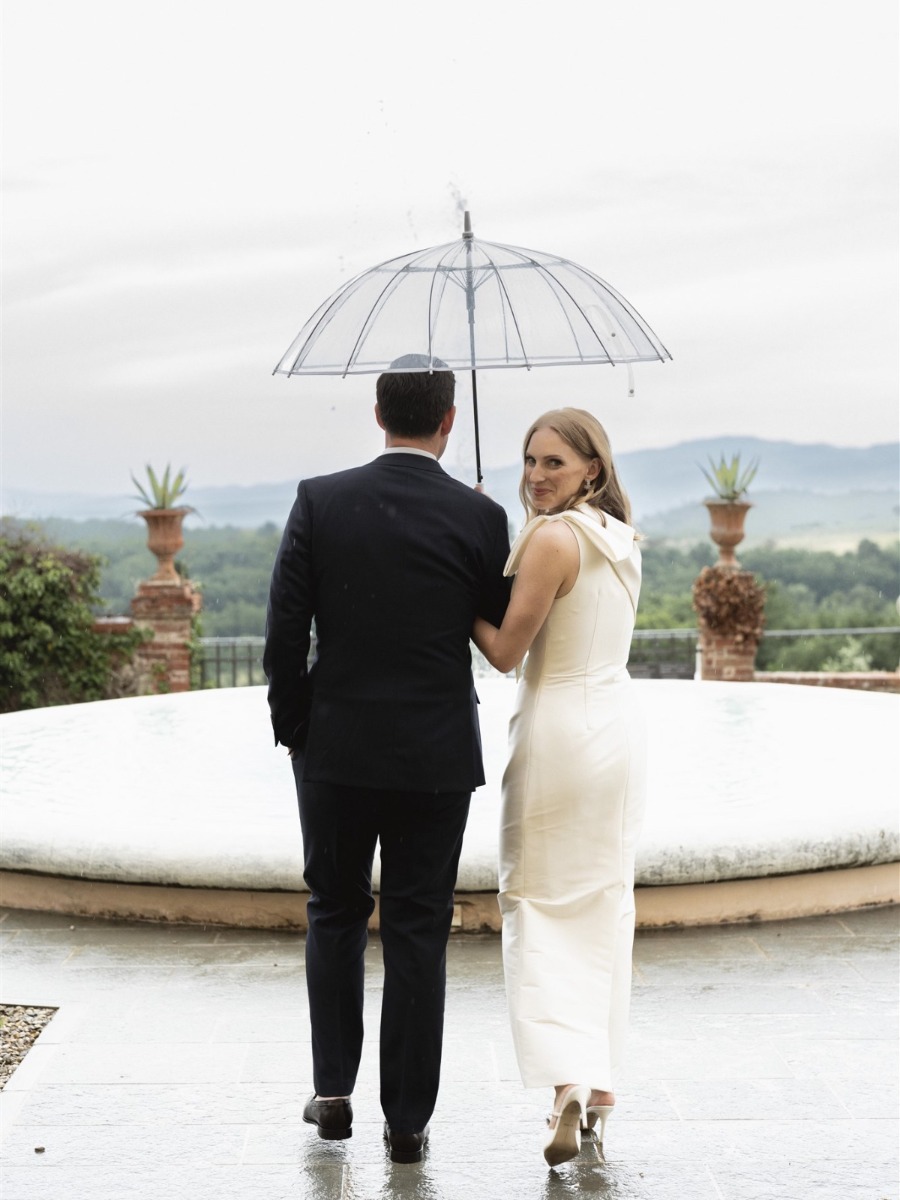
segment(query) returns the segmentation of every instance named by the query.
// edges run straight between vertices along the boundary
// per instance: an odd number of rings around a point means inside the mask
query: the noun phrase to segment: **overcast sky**
[[[374,377],[285,379],[270,372],[313,309],[353,274],[380,260],[459,237],[463,201],[479,237],[562,254],[592,269],[630,299],[673,354],[674,362],[636,367],[636,397],[628,399],[624,368],[595,367],[485,372],[479,386],[485,464],[512,462],[526,424],[544,408],[572,402],[597,411],[621,451],[728,433],[861,446],[898,439],[897,17],[895,0],[769,0],[734,6],[716,0],[520,3],[341,3],[78,0],[5,0],[3,465],[5,488],[129,492],[128,472],[146,463],[186,465],[195,485],[277,481],[354,464],[376,453],[382,442],[371,415]],[[468,382],[461,378],[454,462],[473,458]]]

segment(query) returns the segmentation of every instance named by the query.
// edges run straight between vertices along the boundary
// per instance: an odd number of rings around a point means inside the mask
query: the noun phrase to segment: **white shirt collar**
[[[434,461],[438,461],[437,456],[427,450],[412,447],[398,446],[390,446],[381,451],[381,455],[397,453],[401,453],[421,456],[429,458]]]

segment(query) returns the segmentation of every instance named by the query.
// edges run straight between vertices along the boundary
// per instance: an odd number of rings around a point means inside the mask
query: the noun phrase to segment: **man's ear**
[[[456,407],[452,406],[443,416],[439,432],[442,437],[448,436],[452,429],[454,423],[456,412]]]
[[[379,404],[378,405],[377,401],[374,407],[375,418],[378,425],[382,430],[385,430],[385,426],[382,417]]]

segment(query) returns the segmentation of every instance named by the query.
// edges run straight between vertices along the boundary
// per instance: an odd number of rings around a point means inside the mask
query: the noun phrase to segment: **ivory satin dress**
[[[576,1083],[613,1091],[628,1021],[634,927],[634,862],[645,797],[645,726],[626,667],[640,586],[641,562],[633,528],[605,513],[605,527],[586,505],[559,514],[536,517],[526,525],[513,546],[505,574],[514,574],[532,534],[545,521],[565,521],[577,536],[581,566],[573,589],[554,603],[529,652],[520,680],[509,732],[510,759],[504,775],[500,847],[500,905],[503,918],[503,956],[512,1032],[520,1071],[526,1088]]]

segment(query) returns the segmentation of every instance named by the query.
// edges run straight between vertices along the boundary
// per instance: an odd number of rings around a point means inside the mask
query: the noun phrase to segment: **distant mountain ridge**
[[[746,519],[746,543],[750,545],[766,542],[823,549],[841,550],[853,548],[864,537],[882,544],[898,536],[898,500],[896,495],[886,491],[858,490],[837,494],[827,494],[791,489],[776,491],[759,491],[752,494],[752,507]],[[663,540],[693,544],[708,537],[709,519],[703,505],[693,502],[651,515],[639,522],[642,534],[654,541]]]
[[[841,447],[825,444],[809,445],[745,437],[722,437],[685,442],[668,448],[631,452],[620,456],[621,474],[636,511],[643,517],[687,503],[699,501],[710,494],[710,488],[700,469],[709,467],[709,458],[717,461],[722,453],[727,459],[739,452],[743,466],[757,459],[760,467],[751,487],[751,493],[787,490],[837,495],[860,490],[898,492],[900,488],[900,443],[880,444],[865,448]]]
[[[663,448],[628,452],[615,456],[620,477],[632,503],[635,520],[646,530],[652,529],[660,536],[690,536],[666,532],[670,517],[678,512],[678,527],[702,538],[709,523],[701,503],[712,491],[700,468],[709,468],[709,461],[739,453],[744,466],[758,459],[759,469],[749,492],[756,507],[774,510],[767,530],[778,524],[778,495],[791,493],[792,526],[805,522],[814,527],[831,518],[839,508],[837,497],[877,496],[871,503],[855,499],[851,508],[860,515],[871,510],[879,530],[896,528],[896,507],[900,493],[900,443],[879,444],[865,449],[771,441],[756,438],[723,437],[690,441]],[[485,487],[517,523],[523,509],[517,495],[522,468],[515,463],[509,467],[485,470]],[[694,517],[684,517],[687,508]]]
[[[748,437],[723,436],[690,441],[664,448],[627,452],[617,456],[617,463],[637,520],[661,537],[665,529],[672,528],[671,536],[684,537],[695,528],[702,537],[705,515],[699,505],[710,490],[699,466],[708,467],[708,459],[740,453],[743,465],[757,458],[760,464],[750,495],[760,511],[771,509],[772,523],[777,526],[779,505],[773,493],[791,493],[782,507],[790,509],[794,526],[819,524],[838,508],[835,498],[864,492],[871,500],[855,500],[853,506],[860,516],[870,510],[879,523],[890,522],[896,510],[900,472],[900,442],[862,448],[801,444]],[[256,528],[269,522],[282,526],[295,496],[297,480],[275,483],[191,488],[187,499],[197,510],[202,524]],[[119,496],[45,492],[5,488],[0,497],[1,513],[25,519],[65,518],[70,520],[133,519],[134,503],[124,492]],[[515,524],[522,513],[517,494],[521,468],[518,463],[484,470],[486,492],[504,506]],[[448,464],[449,473],[473,483],[473,472]]]

